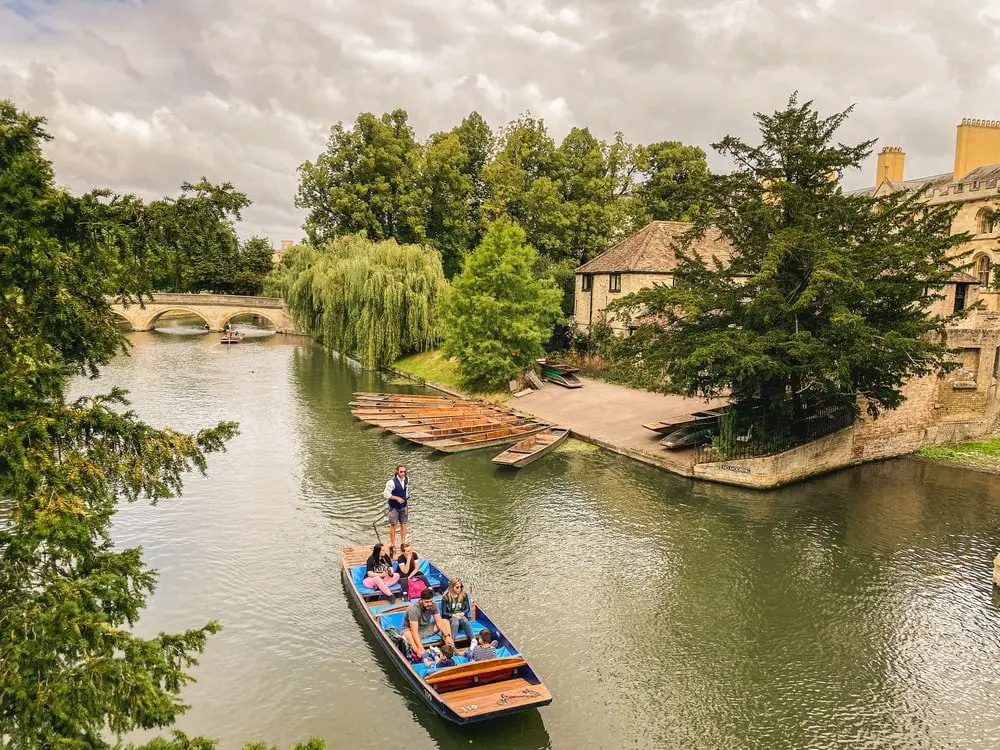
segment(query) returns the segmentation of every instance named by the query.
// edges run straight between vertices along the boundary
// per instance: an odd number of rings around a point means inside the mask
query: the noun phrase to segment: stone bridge
[[[278,333],[298,333],[293,320],[282,299],[269,297],[205,294],[156,293],[151,300],[145,299],[143,303],[126,306],[116,303],[111,305],[111,310],[127,321],[135,331],[145,331],[154,329],[158,317],[168,312],[185,312],[201,318],[214,331],[221,331],[227,322],[237,315],[252,314],[259,316],[272,324]]]

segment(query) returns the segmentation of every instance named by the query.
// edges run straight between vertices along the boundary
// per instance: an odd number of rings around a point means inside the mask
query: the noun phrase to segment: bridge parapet
[[[269,321],[278,333],[298,333],[291,315],[280,298],[237,295],[166,293],[154,293],[151,299],[144,299],[141,304],[135,303],[125,306],[110,300],[112,310],[127,321],[135,331],[151,330],[160,316],[167,312],[182,311],[201,317],[212,331],[221,331],[227,322],[237,315],[246,314],[257,315]]]
[[[173,304],[194,305],[201,304],[248,307],[283,308],[285,304],[281,298],[253,296],[189,293],[153,293],[151,302],[147,300],[146,304]]]

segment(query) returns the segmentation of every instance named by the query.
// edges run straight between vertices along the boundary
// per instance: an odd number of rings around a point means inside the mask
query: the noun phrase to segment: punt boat
[[[439,451],[449,453],[456,453],[514,443],[530,435],[546,429],[551,425],[542,423],[526,423],[528,424],[501,427],[485,432],[447,438],[422,439],[414,440],[412,436],[408,439]]]
[[[569,436],[569,429],[553,427],[530,436],[512,446],[492,459],[492,463],[520,468],[530,464],[562,442]]]
[[[232,344],[241,343],[245,338],[245,333],[237,331],[226,331],[223,335],[219,343],[228,344]]]
[[[539,362],[542,379],[569,388],[579,388],[583,386],[583,382],[575,373],[579,371],[579,368],[555,363],[550,363],[543,360]]]
[[[463,656],[455,656],[456,666],[430,670],[423,663],[413,664],[403,654],[386,631],[393,628],[400,633],[407,603],[392,605],[377,591],[363,586],[365,562],[372,548],[355,546],[342,549],[342,575],[349,600],[358,610],[364,625],[387,654],[391,662],[428,706],[440,716],[456,724],[468,724],[537,708],[552,703],[551,694],[523,656],[484,611],[473,602],[470,622],[474,633],[489,627],[498,641],[497,659],[471,663]],[[435,593],[435,602],[439,604],[441,592],[446,591],[450,578],[427,560],[419,560],[419,569]],[[437,635],[423,641],[427,646],[440,640]],[[460,652],[467,641],[461,638],[457,645]]]

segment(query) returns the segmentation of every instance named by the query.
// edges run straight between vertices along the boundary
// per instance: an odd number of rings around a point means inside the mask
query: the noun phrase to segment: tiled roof
[[[952,173],[944,173],[925,177],[902,181],[897,183],[887,180],[880,185],[878,192],[883,194],[887,192],[896,192],[900,190],[915,191],[930,183],[933,191],[952,182]],[[877,192],[875,186],[847,192],[851,195],[873,195]]]
[[[654,221],[638,232],[622,240],[603,253],[577,268],[576,273],[669,273],[679,264],[675,251],[682,243],[682,238],[694,225],[688,222]],[[732,246],[717,230],[709,229],[703,236],[693,241],[690,248],[708,262],[715,256],[725,260],[732,252]]]
[[[971,183],[975,182],[984,183],[996,183],[1000,175],[1000,164],[994,164],[979,167],[973,170],[963,177],[960,181],[964,183]]]
[[[957,272],[949,279],[949,283],[957,283],[980,284],[979,279],[966,272]]]

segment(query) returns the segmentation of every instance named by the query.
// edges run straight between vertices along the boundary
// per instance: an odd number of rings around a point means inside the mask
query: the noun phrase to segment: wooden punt
[[[352,410],[352,415],[359,419],[375,424],[400,420],[426,419],[437,418],[465,418],[479,416],[497,415],[503,413],[494,409],[437,409],[420,411],[404,410],[383,413],[364,410]]]
[[[232,344],[241,343],[245,338],[245,333],[237,331],[229,331],[224,333],[219,343],[228,344]]]
[[[404,427],[423,425],[443,425],[456,420],[481,418],[485,419],[506,416],[504,412],[497,411],[489,412],[485,411],[480,413],[463,414],[456,416],[452,415],[446,416],[441,415],[428,417],[414,416],[406,417],[398,416],[388,419],[372,419],[368,420],[370,424],[375,424],[386,429],[392,430]]]
[[[500,421],[465,427],[433,427],[412,429],[404,431],[392,431],[397,435],[411,441],[424,443],[425,441],[455,437],[473,437],[497,430],[537,424],[534,420],[524,417],[519,417],[504,421]]]
[[[533,462],[568,438],[570,430],[563,428],[553,427],[530,436],[512,446],[492,459],[492,463],[520,468]]]
[[[467,417],[430,424],[423,424],[419,423],[392,428],[387,428],[396,433],[402,435],[414,432],[454,430],[473,430],[491,426],[497,426],[529,419],[528,417],[512,414],[495,414],[497,415]]]
[[[354,401],[362,401],[374,404],[388,404],[401,402],[434,404],[447,403],[478,402],[482,400],[468,397],[409,394],[377,394],[353,393]]]
[[[413,441],[442,452],[453,453],[474,450],[516,442],[525,437],[548,428],[548,424],[532,423],[527,425],[502,428],[483,433],[452,438],[428,440],[415,440]]]
[[[489,628],[498,642],[498,658],[481,662],[460,663],[456,666],[428,671],[422,664],[415,665],[409,662],[384,630],[401,622],[407,604],[390,605],[378,593],[364,588],[361,582],[365,561],[372,548],[355,546],[342,549],[342,577],[349,601],[356,609],[364,626],[388,655],[390,661],[425,703],[441,717],[456,724],[468,724],[535,709],[551,703],[552,695],[521,653],[478,605],[473,602],[471,623],[474,631]],[[420,560],[421,569],[437,594],[447,588],[449,577],[428,561]]]
[[[541,376],[543,380],[546,380],[568,388],[578,388],[583,386],[583,382],[574,374],[579,369],[562,365],[558,365],[547,363],[540,363]]]

